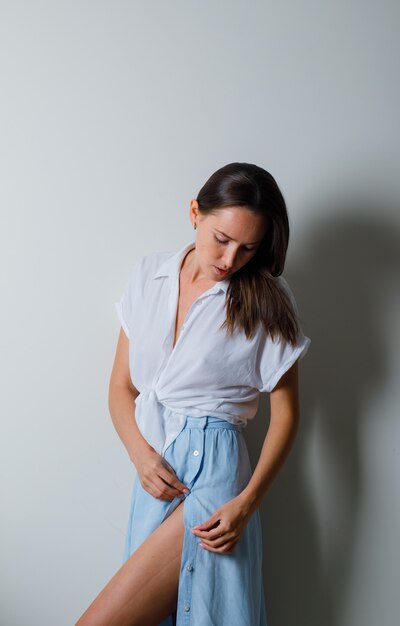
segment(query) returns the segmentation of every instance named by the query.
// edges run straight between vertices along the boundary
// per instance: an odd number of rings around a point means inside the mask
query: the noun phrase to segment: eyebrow
[[[215,229],[216,231],[224,236],[229,239],[233,241],[234,241],[234,239],[230,237],[225,233],[224,232],[217,229]],[[245,244],[242,245],[252,245],[258,243],[259,243],[263,240],[261,238],[261,240]]]

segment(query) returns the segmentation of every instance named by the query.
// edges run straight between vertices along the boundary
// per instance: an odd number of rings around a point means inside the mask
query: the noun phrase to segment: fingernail
[[[186,494],[190,493],[189,492],[189,490],[187,489],[183,489],[183,492]]]

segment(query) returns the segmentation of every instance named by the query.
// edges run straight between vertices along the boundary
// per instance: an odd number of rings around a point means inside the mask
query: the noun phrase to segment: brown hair
[[[290,296],[278,278],[283,272],[289,239],[289,222],[285,200],[273,176],[261,167],[253,164],[235,162],[222,167],[212,174],[200,190],[196,199],[199,206],[199,213],[205,215],[215,213],[221,208],[231,206],[241,206],[255,213],[265,216],[267,223],[266,233],[255,254],[242,268],[232,274],[226,296],[226,319],[222,327],[226,327],[229,334],[233,333],[236,323],[244,331],[248,339],[253,337],[259,322],[263,323],[265,330],[273,339],[278,336],[296,346],[299,330],[297,312]]]

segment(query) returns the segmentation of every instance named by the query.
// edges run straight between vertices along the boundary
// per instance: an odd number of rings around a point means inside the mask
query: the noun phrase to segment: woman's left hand
[[[239,540],[250,518],[250,514],[244,504],[243,498],[239,495],[219,507],[208,520],[192,528],[192,533],[199,537],[202,541],[199,545],[208,550],[215,552],[227,554],[231,553]]]

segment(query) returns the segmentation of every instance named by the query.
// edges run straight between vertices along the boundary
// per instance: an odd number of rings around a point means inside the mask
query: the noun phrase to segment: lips
[[[218,267],[219,266],[214,266],[216,270],[219,275],[224,275],[228,273],[228,270],[224,270]]]

